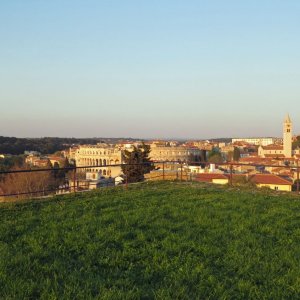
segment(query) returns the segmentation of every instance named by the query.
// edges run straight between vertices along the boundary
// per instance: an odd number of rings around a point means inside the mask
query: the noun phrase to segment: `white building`
[[[266,137],[257,137],[255,138],[236,138],[232,139],[232,143],[241,142],[245,142],[249,144],[260,146],[266,146],[279,143],[281,140],[280,138]]]

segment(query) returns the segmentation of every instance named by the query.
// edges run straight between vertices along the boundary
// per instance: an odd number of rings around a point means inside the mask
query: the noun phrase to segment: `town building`
[[[211,151],[215,146],[219,147],[219,143],[218,145],[213,144],[208,141],[187,141],[185,144],[186,146],[191,147],[195,147],[200,149],[201,150]]]
[[[49,159],[47,158],[41,158],[37,160],[36,159],[33,163],[33,166],[40,168],[47,168],[52,166],[50,165],[49,164]]]
[[[293,183],[290,181],[279,176],[272,174],[255,174],[257,175],[253,175],[250,179],[251,182],[255,183],[257,187],[261,187],[259,188],[265,187],[269,188],[273,190],[284,191],[292,191],[292,187]]]
[[[122,173],[120,164],[124,163],[123,162],[122,157],[122,149],[118,147],[104,143],[99,143],[96,145],[81,145],[76,147],[76,151],[74,155],[74,159],[77,167],[79,167],[79,171],[88,172],[93,172],[98,173],[102,176],[107,177],[114,177],[118,176]],[[86,167],[81,169],[80,167]]]
[[[292,185],[293,185],[292,181],[286,179],[280,176],[272,174],[257,174],[251,175],[245,174],[247,175],[233,175],[233,178],[239,178],[246,183],[253,183],[256,187],[261,188],[267,188],[278,191],[288,191],[288,192],[292,191]],[[230,180],[230,176],[228,174],[208,173],[204,173],[202,174],[197,174],[196,180],[202,182],[208,182],[218,184],[228,184]]]
[[[54,166],[56,163],[59,167],[63,167],[64,161],[65,163],[65,158],[60,156],[50,155],[47,157],[50,161],[52,166]]]
[[[283,123],[283,143],[281,144],[272,144],[265,146],[261,145],[258,149],[258,155],[263,158],[267,158],[288,159],[300,154],[300,149],[293,149],[292,145],[293,137],[293,125],[291,119],[289,115],[287,115]]]
[[[116,177],[121,175],[122,173],[121,165],[124,163],[123,158],[123,152],[126,150],[131,151],[135,145],[139,147],[140,143],[126,143],[128,142],[115,145],[111,145],[104,143],[100,143],[96,145],[78,145],[75,149],[71,148],[65,152],[66,157],[75,161],[79,173],[85,172],[92,172],[101,176],[108,177]],[[175,146],[175,142],[154,141],[150,143],[150,160],[157,162],[180,162],[185,163],[197,161],[198,162],[204,160],[202,151],[199,148],[190,146]],[[165,168],[177,169],[178,165],[165,165]]]
[[[255,137],[253,138],[236,138],[232,139],[232,144],[243,142],[247,143],[251,145],[262,146],[266,146],[274,144],[277,144],[282,142],[282,139],[278,138],[270,137]]]
[[[160,162],[165,161],[173,161],[187,163],[189,162],[200,161],[202,160],[202,153],[200,149],[196,147],[177,146],[177,147],[159,145],[155,144],[150,144],[151,150],[150,154],[151,160]]]
[[[41,153],[37,151],[30,150],[26,150],[25,152],[24,150],[24,155],[41,156]]]
[[[223,184],[228,184],[229,180],[228,177],[223,174],[213,173],[203,173],[201,174],[197,174],[197,176],[195,178],[196,181],[205,182],[213,183],[216,184],[220,184],[225,185]]]
[[[284,158],[285,156],[284,149],[283,145],[275,145],[271,144],[273,145],[264,146],[260,146],[258,150],[258,155],[263,158]]]
[[[86,178],[75,178],[77,179],[70,178],[68,182],[68,191],[80,191],[97,189],[97,188],[113,186],[115,185],[115,179],[110,177],[106,177],[102,176],[99,172],[95,172],[94,171],[90,172],[86,172],[85,177]]]

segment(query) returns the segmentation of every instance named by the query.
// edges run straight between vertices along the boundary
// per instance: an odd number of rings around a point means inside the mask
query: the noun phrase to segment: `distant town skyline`
[[[294,126],[294,134],[300,134],[299,84],[300,80],[300,41],[298,37],[300,26],[300,2],[295,0],[230,1],[170,1],[119,1],[74,0],[28,1],[13,0],[0,3],[0,108],[0,135],[22,137],[112,137],[197,139],[241,137],[280,137],[282,132],[282,122],[286,114],[290,113]]]

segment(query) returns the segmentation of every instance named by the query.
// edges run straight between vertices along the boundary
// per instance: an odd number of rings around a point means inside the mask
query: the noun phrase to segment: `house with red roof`
[[[256,174],[252,176],[251,176],[249,180],[254,183],[255,183],[257,187],[265,187],[269,188],[273,190],[284,191],[292,191],[292,185],[293,185],[292,181],[290,181],[286,179],[276,175],[272,174]]]
[[[248,181],[253,183],[260,188],[265,187],[269,188],[273,190],[284,191],[292,191],[293,182],[287,179],[277,175],[271,174],[256,174],[252,175],[244,174],[233,174],[232,177],[236,180],[239,178],[243,179],[244,178]],[[231,177],[227,174],[211,173],[201,173],[196,175],[195,179],[196,181],[213,183],[218,184],[228,184]]]
[[[217,173],[200,173],[196,175],[195,179],[196,181],[205,182],[213,183],[218,184],[228,184],[229,180],[228,177],[223,174]]]

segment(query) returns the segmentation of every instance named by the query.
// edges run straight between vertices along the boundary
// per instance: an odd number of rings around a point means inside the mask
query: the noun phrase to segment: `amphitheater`
[[[76,162],[76,167],[83,167],[88,166],[82,169],[83,172],[98,172],[104,176],[110,176],[115,177],[121,174],[121,169],[120,164],[122,164],[122,151],[120,148],[110,145],[101,143],[96,145],[80,145],[76,151],[74,158]]]
[[[99,173],[103,176],[108,177],[114,177],[118,176],[122,173],[120,165],[123,163],[122,155],[125,148],[119,145],[112,145],[101,143],[94,145],[81,145],[76,148],[76,150],[70,148],[70,154],[73,150],[73,158],[75,161],[77,167],[85,167],[87,168],[78,169],[82,172],[94,172]],[[175,161],[178,162],[187,163],[193,161],[201,161],[201,150],[195,147],[175,146],[158,146],[155,144],[150,144],[151,148],[150,157],[152,161],[160,162],[164,161],[169,162]],[[128,147],[129,150],[133,148]]]

